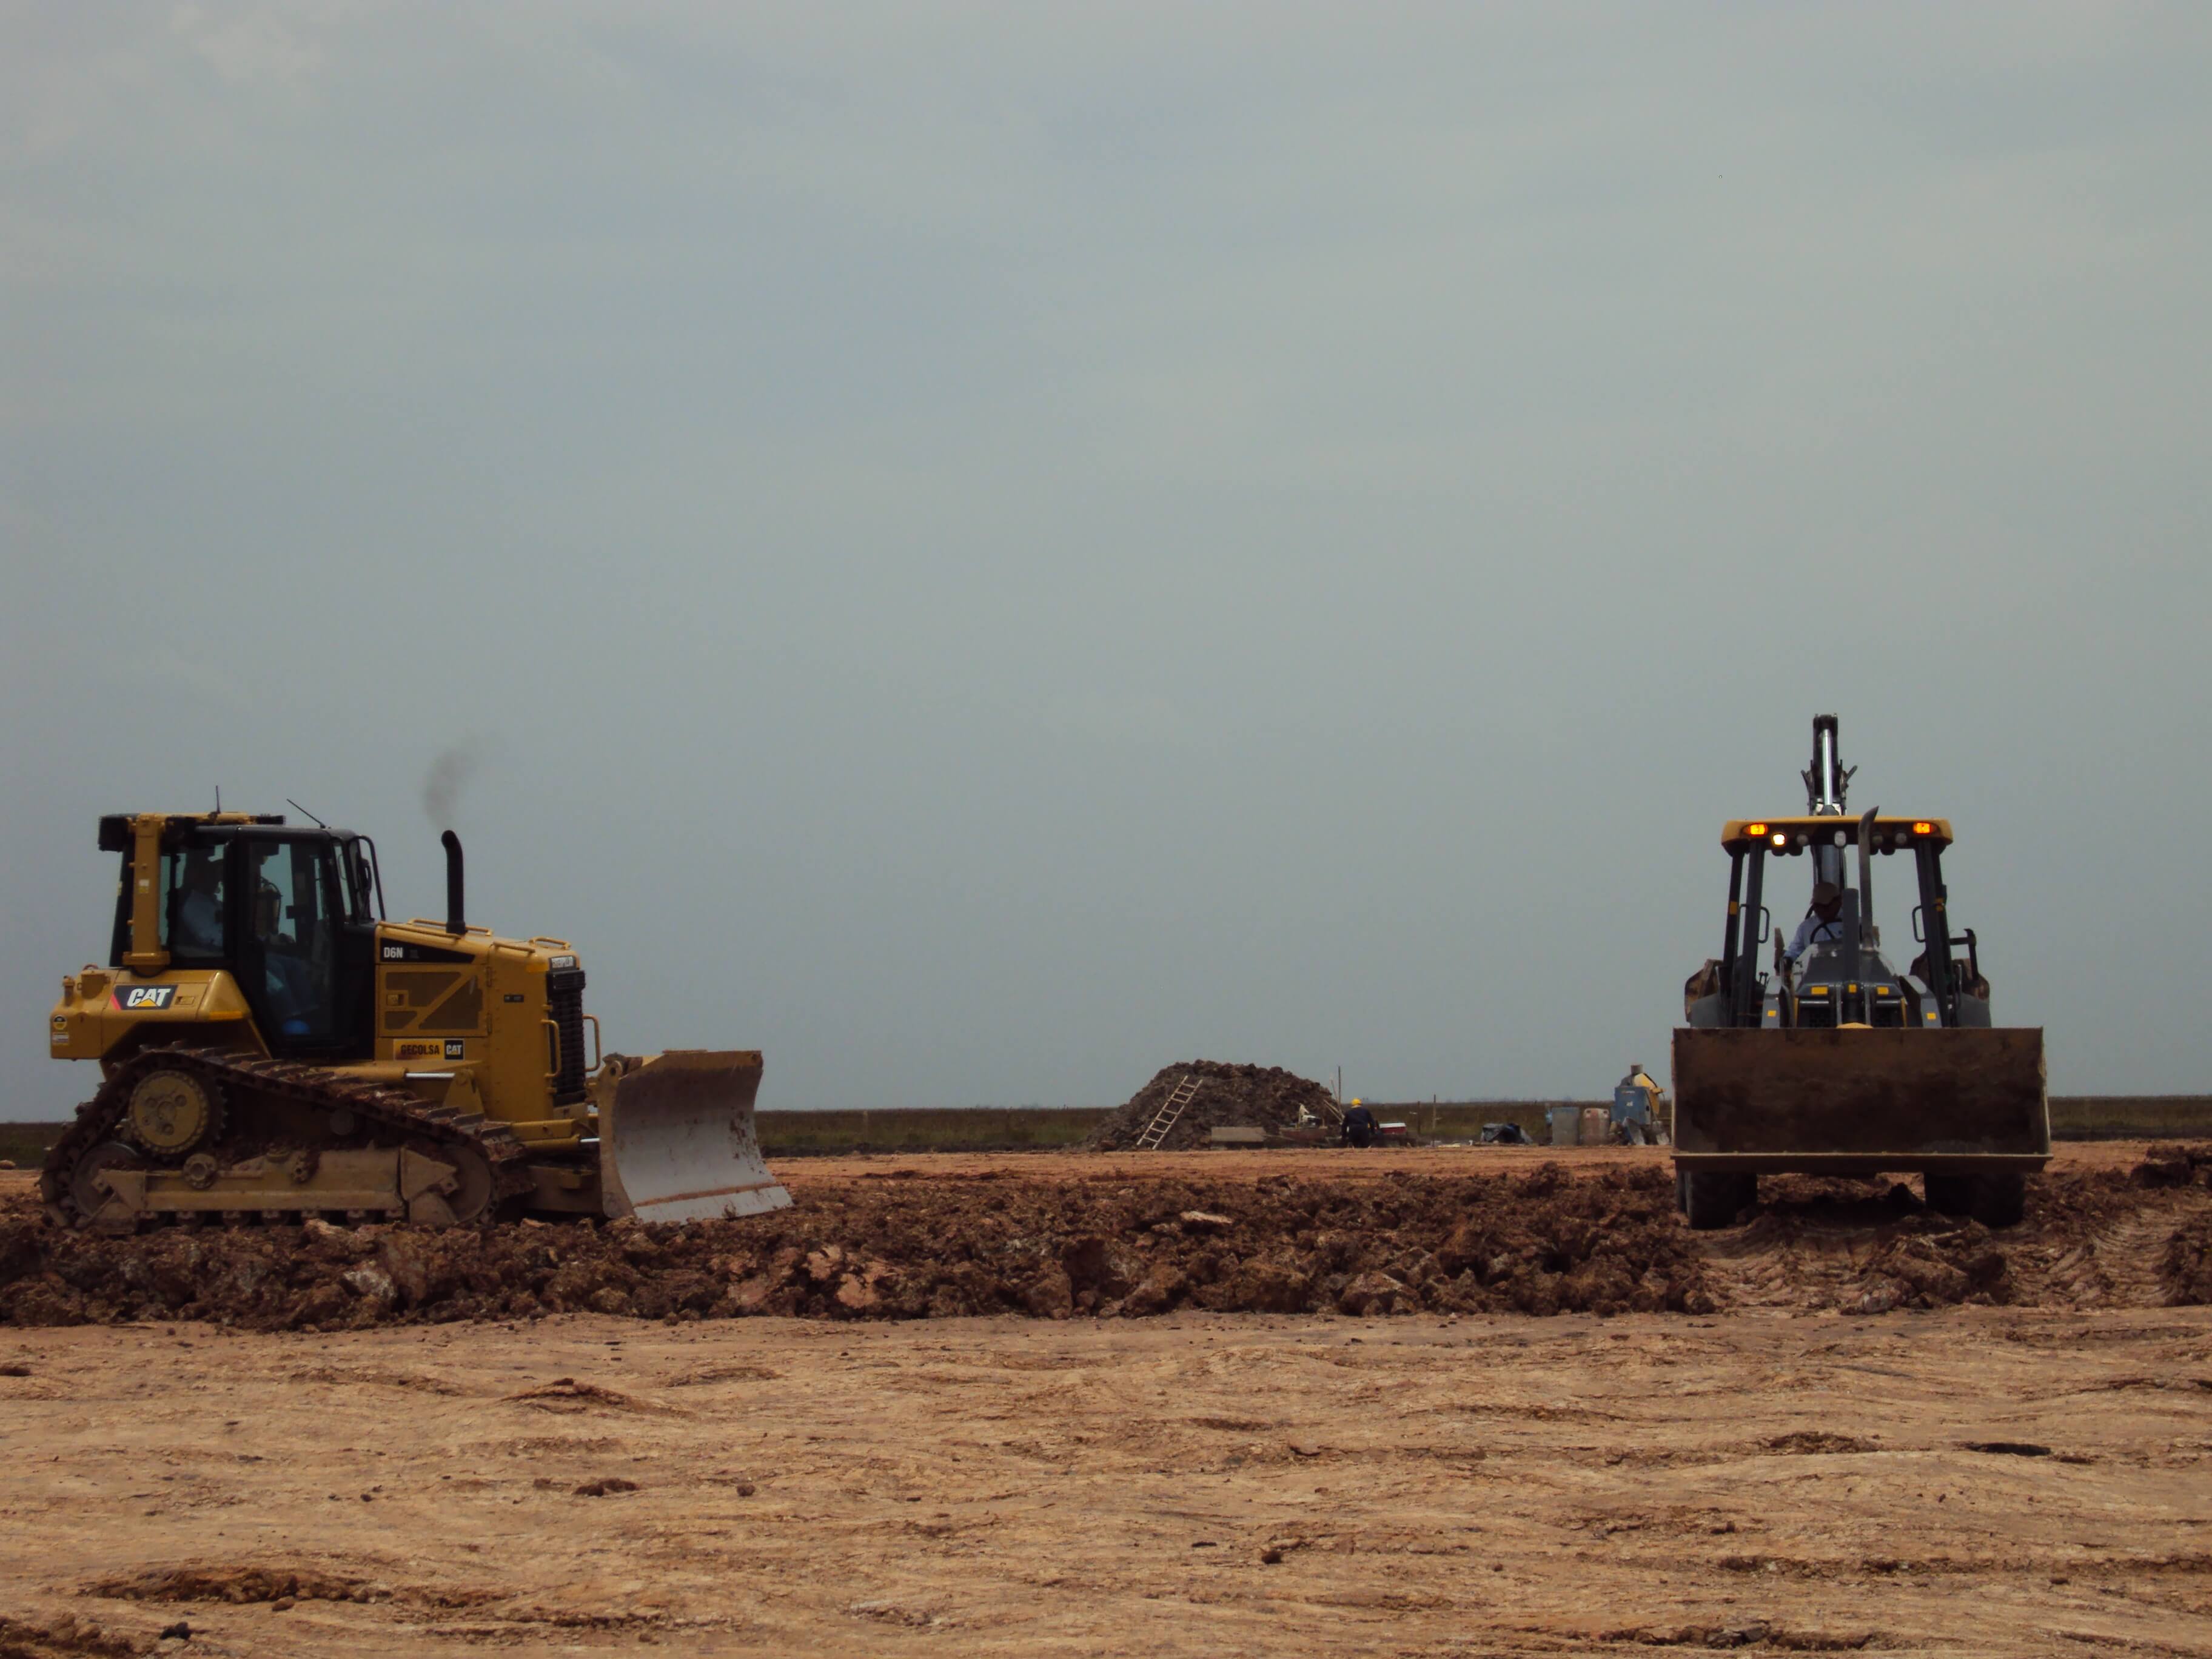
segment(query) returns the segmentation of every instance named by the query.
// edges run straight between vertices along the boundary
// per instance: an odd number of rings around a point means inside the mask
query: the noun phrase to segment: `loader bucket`
[[[1859,1174],[1917,1170],[1955,1173],[2039,1170],[2051,1155],[2041,1029],[1677,1029],[1674,1034],[1674,1139],[1678,1169],[1732,1169],[1739,1171]]]
[[[632,1064],[599,1108],[601,1188],[605,1214],[650,1221],[684,1221],[753,1215],[790,1206],[792,1200],[762,1160],[753,1109],[763,1069],[758,1051],[669,1051]]]

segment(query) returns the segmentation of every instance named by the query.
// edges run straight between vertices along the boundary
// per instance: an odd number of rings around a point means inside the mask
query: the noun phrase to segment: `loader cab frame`
[[[1926,1029],[1988,1024],[1986,984],[1979,979],[1978,940],[1951,931],[1942,859],[1953,837],[1946,821],[1823,813],[1784,818],[1731,821],[1721,837],[1730,857],[1729,902],[1717,997],[1709,999],[1697,1023],[1732,1027],[1870,1025]],[[1839,941],[1807,957],[1808,972],[1795,987],[1778,984],[1759,970],[1759,953],[1774,924],[1765,902],[1769,858],[1809,858],[1818,878],[1835,880],[1844,890]],[[1893,971],[1878,948],[1867,899],[1875,859],[1911,858],[1917,891],[1914,933],[1925,947],[1905,975]],[[1856,886],[1850,880],[1854,855],[1861,875]]]
[[[172,969],[222,969],[236,981],[268,1051],[281,1057],[337,1060],[368,1058],[372,1053],[376,928],[382,906],[374,849],[366,838],[341,830],[288,827],[279,819],[248,823],[174,821],[162,827],[151,869],[138,870],[139,848],[121,836],[122,874],[110,959],[118,967],[132,966],[134,878],[145,877],[155,884],[156,942]]]

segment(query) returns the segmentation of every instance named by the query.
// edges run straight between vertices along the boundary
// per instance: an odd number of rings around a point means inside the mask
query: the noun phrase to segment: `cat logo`
[[[176,994],[175,986],[134,986],[117,988],[113,994],[114,1006],[124,1012],[165,1011],[171,1006]]]
[[[443,1057],[451,1060],[459,1060],[465,1057],[465,1047],[464,1039],[453,1038],[445,1040]]]

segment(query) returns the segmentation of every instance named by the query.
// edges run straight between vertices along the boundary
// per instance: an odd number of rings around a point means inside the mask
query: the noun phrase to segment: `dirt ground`
[[[418,1316],[402,1297],[363,1329],[259,1331],[108,1310],[109,1322],[0,1328],[0,1655],[453,1653],[490,1646],[586,1652],[660,1644],[686,1653],[1463,1654],[1873,1650],[1944,1653],[2212,1652],[2212,1315],[2197,1304],[2212,1202],[2201,1164],[2139,1145],[2066,1147],[2017,1234],[1976,1237],[1880,1189],[1778,1188],[1737,1227],[1703,1237],[1637,1221],[1630,1235],[1679,1253],[1716,1311],[1526,1314],[1432,1309],[1456,1281],[1402,1265],[1445,1220],[1420,1194],[1465,1179],[1462,1209],[1499,1233],[1638,1211],[1660,1164],[1646,1151],[847,1158],[790,1164],[797,1215],[880,1224],[882,1195],[970,1218],[980,1191],[1028,1226],[1200,1191],[1241,1206],[1229,1230],[1163,1219],[1154,1249],[1190,1264],[1270,1217],[1397,1216],[1385,1260],[1413,1281],[1368,1312],[1217,1313],[1189,1301],[1148,1316],[860,1316],[810,1291],[813,1316]],[[1345,1249],[1288,1237],[1244,1244],[1246,1262]],[[1465,1267],[1485,1296],[1547,1267]],[[1523,1197],[1548,1161],[1567,1185]],[[26,1206],[21,1180],[0,1188],[0,1213]]]

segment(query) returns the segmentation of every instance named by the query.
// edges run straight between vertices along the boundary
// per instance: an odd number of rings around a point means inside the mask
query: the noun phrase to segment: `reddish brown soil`
[[[1001,1174],[806,1182],[793,1209],[757,1218],[666,1227],[526,1224],[440,1231],[386,1226],[164,1230],[119,1239],[64,1231],[19,1209],[0,1225],[0,1318],[25,1326],[183,1316],[264,1329],[357,1327],[393,1318],[489,1318],[584,1310],[659,1318],[793,1314],[826,1318],[903,1318],[1013,1312],[1051,1317],[1154,1315],[1187,1305],[1218,1311],[1650,1311],[1706,1308],[1695,1245],[1673,1218],[1669,1183],[1658,1168],[1603,1170],[1580,1180],[1550,1164],[1521,1178],[1413,1176],[1383,1181],[1308,1179],[1036,1182]]]
[[[1696,1313],[1759,1306],[1870,1314],[1957,1304],[2069,1307],[2179,1305],[2208,1299],[2212,1154],[2206,1147],[2086,1148],[2031,1184],[2027,1223],[2002,1234],[1926,1211],[1909,1185],[1770,1179],[1745,1225],[1701,1237],[1680,1224],[1663,1152],[1595,1149],[1566,1156],[1430,1153],[850,1159],[793,1168],[794,1208],[750,1220],[673,1226],[521,1224],[474,1231],[321,1225],[157,1231],[126,1238],[62,1231],[43,1219],[21,1182],[0,1200],[0,1322],[28,1327],[186,1317],[258,1330],[356,1328],[385,1322],[507,1318],[581,1310],[677,1321],[775,1314],[836,1320],[1019,1314],[1048,1318],[1142,1317],[1186,1308],[1217,1313]]]

